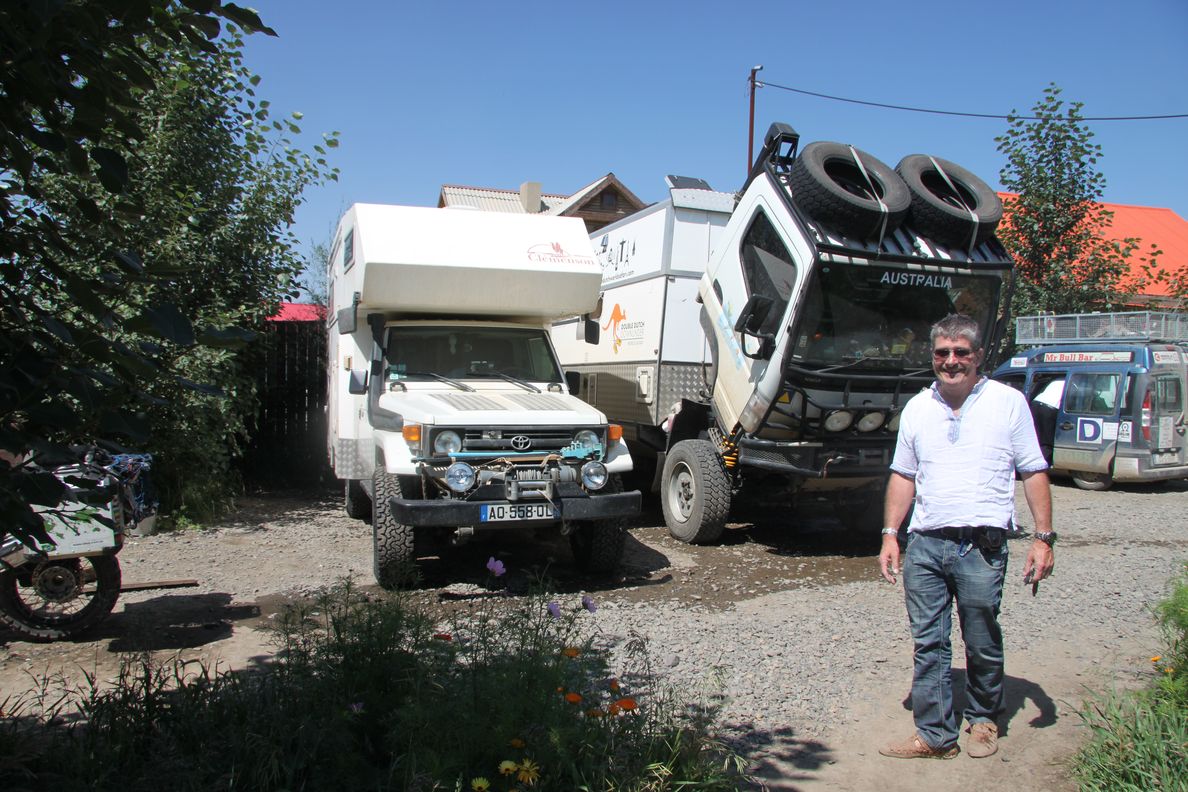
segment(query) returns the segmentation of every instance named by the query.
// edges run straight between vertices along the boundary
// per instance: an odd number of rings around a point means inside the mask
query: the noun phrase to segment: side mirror
[[[742,353],[748,358],[760,360],[770,358],[774,352],[775,336],[761,331],[774,305],[772,298],[753,293],[744,306],[734,326],[734,330],[742,336],[740,345]]]
[[[595,345],[599,343],[600,337],[600,325],[596,319],[587,318],[583,320],[583,337],[586,344]]]
[[[577,371],[566,371],[564,374],[566,384],[570,394],[575,395],[579,394],[581,383],[581,374]]]
[[[353,369],[349,371],[348,388],[348,392],[353,395],[363,395],[368,393],[368,374],[366,370],[357,370]]]

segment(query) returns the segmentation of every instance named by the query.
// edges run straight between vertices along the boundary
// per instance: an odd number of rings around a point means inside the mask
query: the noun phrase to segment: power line
[[[763,81],[756,80],[756,85],[775,88],[795,93],[829,100],[880,108],[941,115],[1004,120],[1045,120],[1041,117],[1007,114],[974,113],[931,109],[866,101],[824,94]],[[1078,116],[1078,121],[1131,121],[1188,118],[1188,113],[1170,114],[1131,116],[1090,117]]]

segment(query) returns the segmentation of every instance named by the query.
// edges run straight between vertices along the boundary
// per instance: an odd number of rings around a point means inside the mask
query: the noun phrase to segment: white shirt
[[[1009,527],[1014,517],[1014,472],[1026,473],[1045,470],[1048,466],[1041,453],[1028,406],[1022,394],[1009,386],[982,377],[956,415],[941,396],[936,384],[911,398],[902,413],[892,470],[915,480],[915,501],[908,531],[928,530],[945,527]]]

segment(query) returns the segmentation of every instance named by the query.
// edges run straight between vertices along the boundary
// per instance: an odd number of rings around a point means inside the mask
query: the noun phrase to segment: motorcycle
[[[53,469],[54,475],[66,485],[66,495],[56,508],[38,508],[50,541],[31,547],[12,536],[0,536],[0,623],[33,640],[45,642],[75,637],[99,623],[113,610],[121,590],[121,572],[117,556],[123,544],[125,533],[148,534],[157,515],[148,477],[152,456],[145,454],[123,454],[101,459],[93,452],[80,463]],[[95,505],[96,495],[108,499]]]

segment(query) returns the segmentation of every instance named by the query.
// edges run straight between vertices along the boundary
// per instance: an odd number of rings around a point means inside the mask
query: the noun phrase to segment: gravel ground
[[[1149,611],[1188,557],[1188,481],[1091,493],[1059,483],[1054,487],[1057,571],[1034,598],[1020,580],[1024,543],[1014,543],[1002,618],[1007,642],[1007,707],[1001,755],[981,762],[907,763],[879,758],[874,750],[889,739],[910,734],[910,714],[903,707],[910,684],[911,648],[901,590],[883,582],[876,571],[878,539],[845,532],[824,514],[768,508],[732,525],[721,546],[692,548],[669,538],[657,509],[642,516],[630,537],[623,575],[611,582],[583,576],[573,568],[563,540],[506,534],[473,542],[426,566],[426,582],[416,595],[431,603],[457,601],[484,588],[486,558],[496,554],[507,564],[511,591],[524,591],[530,578],[545,569],[565,602],[590,592],[600,608],[582,619],[621,657],[629,634],[646,638],[654,666],[689,696],[721,697],[721,733],[751,756],[754,768],[772,789],[913,789],[931,783],[1013,783],[1024,770],[1044,788],[1074,789],[1061,765],[1081,737],[1075,712],[1086,689],[1140,684],[1151,672],[1149,656],[1159,651],[1159,637]],[[120,653],[152,651],[215,658],[235,668],[265,661],[272,648],[263,626],[285,603],[350,575],[370,585],[370,529],[343,516],[337,494],[290,494],[245,499],[232,519],[204,531],[131,538],[120,556],[126,583],[195,578],[197,587],[124,593],[113,615],[84,639],[45,646],[0,631],[0,698],[33,686],[34,677],[48,673],[76,680],[83,670],[104,674],[116,668]],[[1020,523],[1031,523],[1020,492]],[[964,652],[955,635],[954,656]]]

